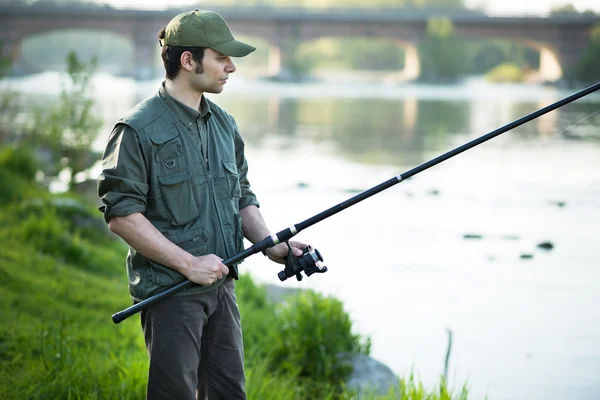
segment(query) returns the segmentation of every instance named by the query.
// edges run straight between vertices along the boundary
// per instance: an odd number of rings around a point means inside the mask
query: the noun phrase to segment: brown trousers
[[[147,400],[189,400],[202,399],[215,400],[224,399],[229,400],[246,399],[245,390],[244,356],[240,316],[234,290],[234,280],[228,276],[224,283],[218,288],[207,293],[188,295],[174,296],[151,306],[141,312],[141,320],[150,361],[147,390]]]

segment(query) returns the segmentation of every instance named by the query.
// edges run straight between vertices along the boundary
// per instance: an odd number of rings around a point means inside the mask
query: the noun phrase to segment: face
[[[206,48],[203,57],[202,63],[198,63],[192,59],[190,61],[193,67],[192,70],[193,72],[189,77],[190,86],[196,91],[203,93],[218,93],[222,92],[229,75],[237,70],[229,56],[226,56],[210,48]]]

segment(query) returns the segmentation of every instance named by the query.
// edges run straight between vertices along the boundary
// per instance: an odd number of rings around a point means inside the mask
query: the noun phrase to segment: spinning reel
[[[292,252],[292,248],[289,243],[285,242],[288,246],[288,255],[286,260],[285,269],[279,272],[278,276],[281,281],[283,281],[295,275],[298,281],[301,281],[303,277],[300,272],[304,271],[308,277],[314,273],[323,273],[328,270],[326,266],[322,265],[323,259],[320,253],[317,249],[313,249],[310,245],[303,249],[302,255],[298,257],[295,257]]]

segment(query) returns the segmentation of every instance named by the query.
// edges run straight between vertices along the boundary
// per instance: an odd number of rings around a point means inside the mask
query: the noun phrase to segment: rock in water
[[[374,395],[386,395],[392,387],[398,395],[400,391],[399,379],[389,367],[368,356],[361,354],[355,354],[345,353],[339,355],[342,362],[352,367],[352,372],[346,384],[348,389],[356,391],[360,398],[370,398]]]
[[[554,246],[551,242],[542,242],[537,245],[537,247],[546,250],[551,250],[555,247]]]

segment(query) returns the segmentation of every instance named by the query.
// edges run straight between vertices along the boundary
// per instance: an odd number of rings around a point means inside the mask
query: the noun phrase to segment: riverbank
[[[3,244],[0,256],[0,295],[3,299],[0,309],[0,398],[58,399],[74,397],[82,399],[144,399],[146,373],[148,361],[136,317],[115,326],[110,320],[111,314],[130,305],[126,290],[126,279],[123,266],[126,246],[105,229],[100,215],[95,208],[74,197],[51,195],[21,174],[31,170],[7,155],[7,147],[0,147],[0,188],[6,191],[0,197],[0,239]],[[332,363],[337,353],[351,349],[368,355],[369,345],[365,338],[350,334],[351,325],[338,300],[317,295],[299,297],[287,318],[303,318],[291,324],[276,313],[273,303],[268,303],[265,288],[255,284],[250,276],[244,275],[238,285],[237,292],[244,325],[248,399],[284,399],[311,398],[317,392],[319,398],[328,399],[350,396],[351,392],[341,393],[338,384],[325,378],[317,381],[271,364],[272,350],[277,349],[279,356],[296,360],[295,367],[302,368],[306,356],[318,348],[322,358],[305,361]],[[307,342],[313,346],[286,355],[286,347],[274,343],[275,338],[294,339],[297,334],[315,339]],[[419,390],[416,380],[399,380],[409,399],[420,399],[428,393]],[[303,324],[305,330],[285,332],[279,330],[284,324],[289,326]],[[399,394],[384,396],[371,396],[372,399],[393,399]],[[320,318],[320,325],[311,321],[311,315]],[[450,399],[441,392],[432,398]],[[328,370],[331,366],[319,365],[318,370]],[[319,336],[313,329],[320,329],[326,336]],[[318,308],[321,313],[311,313]]]

